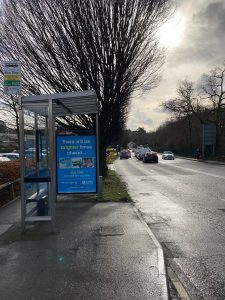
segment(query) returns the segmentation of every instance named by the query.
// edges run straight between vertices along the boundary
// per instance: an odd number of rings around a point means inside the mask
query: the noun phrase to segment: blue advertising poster
[[[97,193],[97,181],[96,152],[96,140],[95,136],[72,136],[66,135],[62,136],[58,135],[57,138],[57,193]]]

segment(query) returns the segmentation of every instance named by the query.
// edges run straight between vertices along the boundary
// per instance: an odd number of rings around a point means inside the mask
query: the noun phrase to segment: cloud
[[[199,6],[193,10],[193,13],[186,14],[183,10],[185,7],[180,6],[180,12],[185,14],[187,21],[186,28],[183,38],[183,42],[177,49],[173,49],[176,51],[176,62],[171,58],[171,63],[176,64],[185,62],[191,62],[193,66],[195,61],[198,63],[204,63],[210,67],[215,66],[215,64],[221,63],[221,59],[224,54],[222,50],[225,44],[225,37],[224,33],[225,29],[225,3],[222,1],[213,2],[211,1],[204,1],[204,3],[208,3],[207,5],[203,5]],[[194,3],[192,7],[195,7]]]
[[[177,0],[177,9],[175,13],[179,14],[185,21],[185,29],[180,40],[180,44],[175,47],[168,48],[166,56],[166,61],[161,74],[161,81],[157,88],[145,93],[141,96],[137,96],[132,103],[128,120],[127,127],[133,129],[144,126],[146,130],[154,130],[171,116],[164,112],[159,107],[162,101],[168,100],[176,96],[177,87],[179,82],[185,79],[190,81],[197,82],[203,73],[209,73],[210,70],[222,64],[225,58],[224,46],[225,44],[225,0],[218,1],[212,0]]]
[[[153,94],[151,93],[149,94],[145,94],[140,98],[136,98],[133,102],[131,106],[130,112],[127,124],[127,128],[132,129],[130,130],[135,130],[140,127],[144,127],[147,130],[154,130],[158,128],[163,122],[165,122],[168,117],[165,113],[164,115],[162,108],[158,105],[160,104],[160,100],[156,98],[153,98]]]

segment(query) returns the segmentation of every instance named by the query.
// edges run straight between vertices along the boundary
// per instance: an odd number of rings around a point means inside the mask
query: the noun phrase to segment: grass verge
[[[116,173],[116,172],[112,170],[108,170],[107,175],[103,180],[102,193],[102,201],[107,201],[126,202],[131,202],[131,199],[127,191],[125,184],[124,184]]]
[[[125,183],[121,181],[120,177],[117,174],[114,170],[109,169],[105,178],[103,178],[102,187],[102,198],[99,200],[103,202],[105,201],[126,202],[130,202],[132,201],[127,191]],[[85,202],[96,201],[96,196],[86,195],[80,196],[73,195],[68,196],[64,195],[60,197],[58,194],[58,199],[57,197],[58,202],[71,202],[78,201]],[[0,198],[0,206],[1,208],[1,204],[3,205],[7,204],[11,200],[5,197],[2,198],[6,200],[2,203],[1,202],[1,197]],[[0,197],[2,192],[4,192],[8,193],[8,191],[0,191]]]

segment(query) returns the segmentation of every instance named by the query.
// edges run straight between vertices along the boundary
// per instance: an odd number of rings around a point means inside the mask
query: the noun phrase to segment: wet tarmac
[[[188,293],[191,299],[197,300],[202,299],[212,300],[225,299],[225,227],[225,187],[224,183],[225,175],[225,166],[181,159],[175,159],[175,161],[165,161],[159,160],[159,164],[145,164],[133,157],[126,162],[124,161],[116,161],[115,166],[116,170],[123,178],[127,184],[132,198],[135,202],[136,206],[163,247],[167,262],[173,269]]]
[[[133,208],[133,203],[65,203],[59,202],[57,206],[56,214],[57,226],[56,234],[50,233],[48,224],[37,225],[29,227],[26,234],[21,234],[17,224],[13,225],[9,230],[0,236],[0,263],[1,267],[0,278],[0,300],[59,299],[106,300],[150,300],[167,300],[166,287],[162,281],[159,272],[159,262],[158,249]]]

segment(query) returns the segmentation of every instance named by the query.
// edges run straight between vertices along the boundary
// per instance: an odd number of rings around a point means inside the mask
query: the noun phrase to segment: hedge
[[[14,161],[0,162],[0,184],[7,183],[5,182],[13,181],[19,178],[20,176],[20,161],[18,160],[12,160]]]

